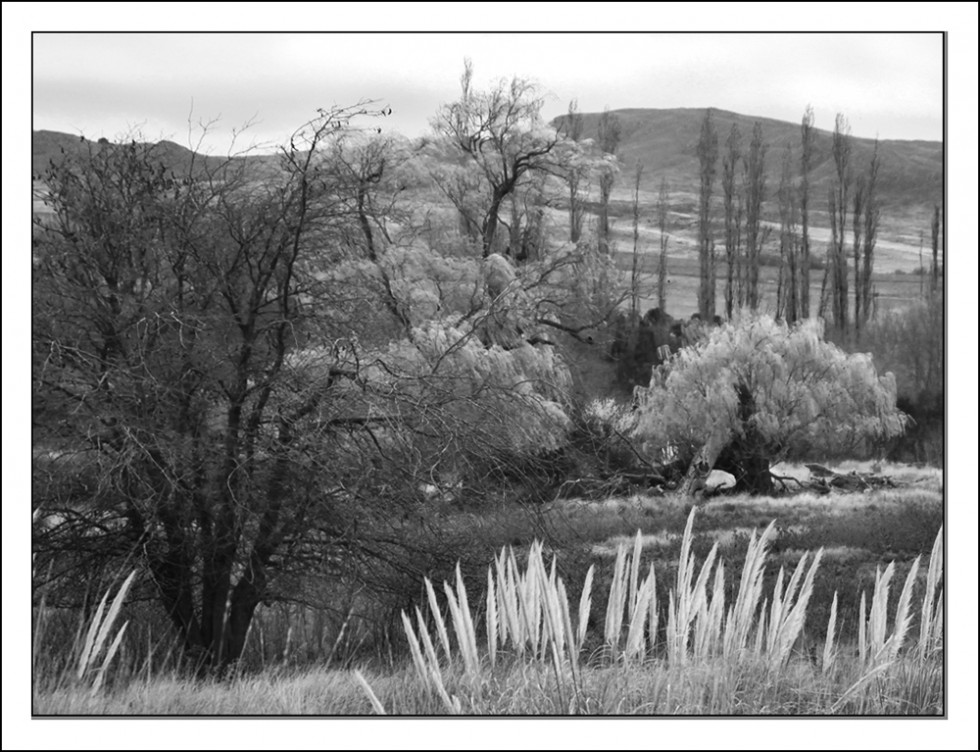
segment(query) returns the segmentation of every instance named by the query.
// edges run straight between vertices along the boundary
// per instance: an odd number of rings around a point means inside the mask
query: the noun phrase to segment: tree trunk
[[[712,437],[698,452],[691,463],[685,476],[677,492],[682,496],[693,496],[695,492],[703,488],[705,480],[714,467],[723,448],[723,440],[719,437]]]
[[[503,197],[498,198],[495,196],[484,220],[481,232],[483,239],[483,258],[487,258],[490,254],[494,252],[493,248],[497,229],[499,212]]]
[[[570,227],[570,241],[575,244],[580,240],[582,227],[583,211],[579,194],[579,181],[577,175],[569,179],[570,207],[569,211]]]
[[[764,453],[765,442],[752,425],[752,418],[756,412],[756,404],[754,396],[750,388],[744,384],[740,384],[735,388],[739,399],[738,416],[743,428],[742,438],[725,446],[718,456],[714,466],[733,475],[736,483],[735,490],[761,496],[770,493],[773,487],[770,471],[769,455]]]
[[[747,493],[753,495],[763,495],[770,494],[773,490],[773,484],[770,469],[770,462],[767,456],[754,454],[744,455],[738,453],[730,448],[726,450],[718,460],[714,468],[731,474],[735,479],[734,491]]]
[[[613,176],[603,174],[600,178],[599,182],[600,188],[600,201],[598,223],[598,235],[599,249],[602,254],[608,255],[610,251],[609,242],[610,227],[609,226],[609,204],[613,182]]]

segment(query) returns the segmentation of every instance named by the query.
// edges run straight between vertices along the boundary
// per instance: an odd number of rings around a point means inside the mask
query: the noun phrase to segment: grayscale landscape
[[[371,34],[36,34],[33,41],[31,396],[32,715],[359,715],[946,716],[945,665],[945,188],[943,33],[823,34]]]

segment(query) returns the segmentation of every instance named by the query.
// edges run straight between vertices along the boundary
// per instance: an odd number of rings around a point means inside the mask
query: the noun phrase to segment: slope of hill
[[[675,191],[696,193],[698,174],[696,149],[705,109],[623,109],[611,111],[620,119],[622,134],[618,156],[625,169],[631,171],[638,161],[644,166],[643,181],[649,190],[656,190],[662,177],[666,177]],[[929,214],[934,204],[942,201],[943,146],[941,142],[882,140],[880,146],[879,196],[884,213],[894,216],[906,211]],[[787,146],[791,147],[794,164],[798,168],[800,149],[800,124],[748,116],[712,108],[712,119],[719,138],[719,152],[723,155],[732,125],[737,124],[742,136],[743,153],[748,150],[754,123],[760,123],[764,140],[769,145],[766,160],[767,183],[771,195],[778,185]],[[815,197],[815,204],[825,209],[827,192],[835,173],[831,153],[832,131],[815,128],[815,143],[810,194]],[[857,175],[867,170],[874,147],[874,140],[853,137],[851,162]],[[595,139],[600,113],[584,113],[583,117],[584,137]],[[557,118],[554,124],[559,125],[563,118]]]
[[[43,130],[32,132],[32,174],[35,179],[40,179],[52,161],[58,163],[66,156],[77,157],[86,154],[89,149],[114,148],[119,146],[102,139],[94,142],[80,136],[60,132]],[[179,173],[184,173],[190,168],[192,159],[201,167],[215,168],[227,161],[227,157],[219,157],[196,154],[190,149],[170,141],[161,141],[154,144],[154,154],[167,168]],[[269,157],[255,156],[256,161]]]

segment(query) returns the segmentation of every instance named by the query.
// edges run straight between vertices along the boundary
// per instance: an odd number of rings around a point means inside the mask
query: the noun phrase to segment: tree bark
[[[678,489],[680,496],[693,496],[695,492],[703,488],[705,480],[715,465],[724,446],[724,440],[718,436],[712,436],[701,448],[695,456],[685,476]]]

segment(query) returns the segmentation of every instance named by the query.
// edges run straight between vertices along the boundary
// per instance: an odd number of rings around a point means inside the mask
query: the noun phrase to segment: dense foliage
[[[822,323],[811,319],[791,328],[766,316],[744,316],[732,324],[711,329],[705,339],[677,353],[666,368],[656,369],[649,388],[641,391],[637,435],[654,448],[674,446],[689,459],[708,446],[709,464],[734,473],[737,487],[761,492],[770,489],[769,465],[791,456],[801,457],[813,452],[858,450],[863,442],[888,439],[902,433],[906,418],[896,407],[896,388],[892,373],[879,377],[869,354],[848,354],[824,340]]]

